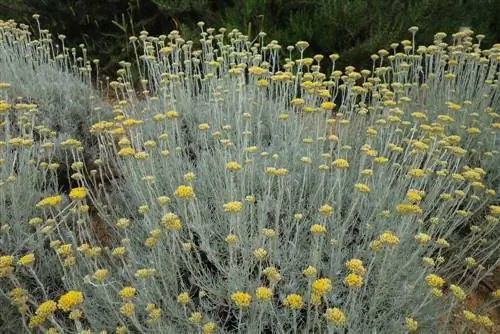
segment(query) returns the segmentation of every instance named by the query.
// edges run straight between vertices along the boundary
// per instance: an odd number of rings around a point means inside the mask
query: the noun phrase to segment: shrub
[[[467,29],[452,35],[447,44],[445,33],[436,33],[433,45],[416,46],[416,27],[410,28],[411,38],[374,54],[372,70],[336,69],[337,54],[329,56],[334,70],[327,74],[319,72],[324,56],[304,57],[309,42],[301,41],[284,52],[277,41],[267,42],[263,33],[254,42],[237,30],[206,29],[200,21],[202,50],[197,50],[176,31],[157,38],[144,33],[130,40],[136,52],[143,99],[132,88],[132,64],[122,61],[118,79],[109,83],[116,97],[112,118],[90,125],[90,133],[98,140],[98,159],[88,177],[75,177],[78,187],[70,192],[68,202],[54,194],[33,207],[42,219],[42,229],[56,219],[57,227],[42,235],[35,234],[43,247],[28,249],[35,259],[9,251],[1,258],[1,292],[25,313],[16,319],[29,328],[130,332],[355,332],[447,331],[455,310],[465,311],[463,329],[493,325],[485,310],[468,310],[463,300],[498,263],[498,195],[493,187],[499,176],[498,127],[498,44],[483,50],[480,36]],[[89,204],[95,208],[111,236],[104,241],[93,232]],[[57,273],[43,271],[41,251],[56,262]],[[61,280],[58,288],[51,287],[39,279],[45,275]],[[68,145],[68,154],[80,161],[81,151]],[[8,231],[6,244],[15,247]]]

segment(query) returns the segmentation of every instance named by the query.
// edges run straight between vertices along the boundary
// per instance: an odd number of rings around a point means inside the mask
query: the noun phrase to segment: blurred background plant
[[[442,1],[428,0],[376,0],[372,1],[356,0],[249,0],[131,0],[127,1],[117,0],[45,0],[41,1],[21,0],[0,0],[1,19],[12,18],[21,23],[28,23],[34,28],[35,21],[30,17],[35,12],[41,15],[40,22],[54,33],[64,32],[68,37],[68,44],[75,45],[85,42],[91,55],[100,59],[104,73],[110,75],[115,72],[117,62],[131,56],[127,37],[138,34],[143,28],[155,36],[173,29],[180,30],[184,38],[197,40],[196,22],[203,19],[209,27],[225,26],[230,29],[237,27],[245,34],[255,37],[258,32],[264,31],[285,45],[292,44],[298,40],[308,40],[311,45],[308,51],[312,54],[316,53],[327,54],[334,52],[341,54],[340,66],[351,65],[358,67],[369,66],[369,54],[375,50],[388,47],[391,42],[402,39],[407,27],[414,25],[421,27],[419,34],[423,40],[430,40],[436,31],[451,33],[464,26],[486,34],[486,43],[500,40],[500,2],[493,0],[446,0]]]

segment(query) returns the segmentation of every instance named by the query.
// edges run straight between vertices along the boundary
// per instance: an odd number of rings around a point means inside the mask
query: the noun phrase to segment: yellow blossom
[[[406,194],[406,198],[411,204],[415,204],[421,201],[422,199],[422,197],[420,191],[415,190],[411,189]]]
[[[355,258],[351,258],[353,259],[348,260],[345,264],[348,270],[361,276],[365,274],[365,269],[361,260]]]
[[[368,185],[361,183],[356,183],[354,187],[356,190],[362,193],[366,193],[370,192],[370,189]]]
[[[136,293],[136,289],[132,287],[128,286],[130,287],[124,287],[119,293],[120,298],[123,300],[128,300],[134,297]]]
[[[336,326],[341,326],[345,324],[346,318],[345,314],[339,309],[337,308],[327,308],[324,316],[327,321],[332,324]]]
[[[69,194],[70,199],[75,200],[73,201],[80,200],[81,200],[85,198],[87,194],[87,192],[86,188],[82,187],[78,187],[72,189]]]
[[[283,301],[283,304],[284,306],[293,310],[298,310],[302,308],[303,307],[303,303],[302,298],[300,295],[296,294],[288,294]]]
[[[227,163],[225,167],[228,171],[234,172],[239,170],[241,169],[241,165],[238,163],[234,161],[231,161]]]
[[[422,245],[425,244],[427,244],[431,239],[431,238],[428,234],[422,233],[418,233],[415,237],[416,242]]]
[[[124,303],[120,308],[120,313],[126,317],[129,318],[131,318],[134,314],[135,309],[135,305],[133,303],[129,302],[128,303]]]
[[[460,300],[465,300],[465,299],[467,296],[463,289],[456,285],[452,284],[450,286],[450,290],[455,298],[459,299]]]
[[[83,303],[84,298],[82,292],[73,290],[66,293],[59,298],[58,303],[58,308],[66,312],[67,312],[71,311],[74,307],[82,303]]]
[[[54,206],[58,205],[62,201],[62,197],[59,195],[55,195],[57,196],[47,197],[43,199],[36,205],[37,207]]]
[[[323,204],[319,209],[320,214],[324,216],[328,216],[332,215],[333,211],[333,209],[330,205],[326,204]]]
[[[423,178],[421,177],[425,176],[425,171],[421,169],[415,168],[413,169],[412,169],[408,172],[408,176],[415,178]]]
[[[239,291],[232,294],[231,297],[232,302],[240,309],[245,308],[249,306],[252,298],[250,294],[243,292]]]
[[[230,235],[227,235],[225,239],[226,243],[230,244],[228,245],[233,245],[238,241],[238,237],[237,236],[233,234],[228,234]]]
[[[313,224],[310,229],[310,232],[315,235],[318,235],[326,233],[327,231],[326,227],[322,226],[324,225],[317,224]]]
[[[315,278],[317,274],[317,271],[315,267],[309,266],[307,268],[303,270],[304,277],[305,276],[309,278]]]
[[[379,236],[379,241],[383,244],[389,245],[390,246],[394,246],[398,244],[399,244],[400,241],[398,237],[393,234],[392,232],[388,231],[386,231]]]
[[[405,320],[407,329],[412,332],[416,332],[418,328],[418,322],[412,318],[407,316]]]
[[[273,293],[271,289],[266,287],[258,287],[255,292],[256,298],[257,300],[262,302],[266,302],[270,301],[273,295]]]
[[[190,300],[189,295],[187,292],[181,292],[177,297],[177,302],[183,306],[188,304]]]
[[[29,253],[29,254],[23,256],[18,260],[17,264],[23,266],[29,267],[30,266],[34,263],[35,259],[35,257],[33,253]]]
[[[360,288],[362,286],[363,282],[363,277],[359,275],[354,273],[350,273],[345,277],[344,282],[348,287]]]
[[[39,305],[36,311],[35,312],[36,315],[41,317],[44,318],[48,318],[48,317],[52,316],[57,309],[57,304],[56,302],[52,300],[48,300]]]
[[[263,273],[267,278],[270,281],[275,283],[276,282],[280,281],[282,277],[281,276],[278,270],[274,267],[266,267],[263,271]]]
[[[418,205],[414,204],[401,203],[396,206],[396,210],[399,214],[404,215],[417,214],[421,214],[422,212],[422,210]]]
[[[337,159],[332,162],[332,166],[339,169],[344,169],[349,168],[349,164],[347,160],[343,159]]]
[[[492,320],[487,316],[483,315],[478,315],[476,321],[474,321],[478,324],[488,328],[488,327],[492,327],[494,324]]]
[[[216,324],[213,322],[208,322],[204,324],[201,329],[202,330],[202,334],[211,334],[215,333],[215,332],[217,328]]]
[[[259,260],[261,260],[265,258],[267,254],[267,252],[266,250],[262,248],[257,248],[259,249],[254,250],[253,255]]]
[[[242,209],[243,205],[241,202],[237,201],[232,201],[223,205],[224,212],[235,213],[239,213]]]
[[[330,279],[326,278],[322,278],[315,280],[312,284],[312,288],[314,292],[315,293],[319,295],[324,295],[329,292],[332,291],[333,287]]]
[[[195,198],[195,194],[192,188],[193,187],[182,185],[175,190],[174,195],[176,197],[186,199],[190,199],[188,200]]]
[[[441,288],[445,283],[444,279],[443,279],[439,276],[434,274],[430,274],[425,277],[426,284],[427,283],[430,287],[435,288]]]
[[[99,269],[95,271],[92,277],[97,281],[95,282],[100,282],[105,279],[108,275],[108,270],[106,269]]]

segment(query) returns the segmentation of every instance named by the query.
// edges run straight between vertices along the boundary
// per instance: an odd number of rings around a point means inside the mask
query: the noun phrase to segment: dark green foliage
[[[82,43],[87,46],[90,57],[100,59],[104,71],[110,75],[116,68],[116,63],[121,60],[126,59],[130,56],[128,37],[138,33],[145,28],[150,32],[159,34],[174,29],[174,23],[158,9],[156,5],[150,0],[44,0],[37,1],[26,0],[0,0],[0,20],[14,19],[18,22],[28,24],[36,31],[36,23],[31,14],[39,14],[42,27],[49,30],[54,34],[65,34],[70,48]]]
[[[375,0],[371,1],[361,0],[236,0],[220,1],[194,0],[184,1],[154,0],[167,15],[175,17],[184,24],[193,27],[195,20],[204,20],[207,26],[237,28],[244,33],[254,36],[261,30],[265,31],[270,38],[278,40],[285,46],[294,43],[298,40],[307,40],[311,46],[308,52],[327,54],[334,52],[342,54],[341,65],[351,64],[358,67],[370,65],[369,55],[381,48],[388,48],[390,43],[410,38],[407,28],[414,25],[420,26],[419,40],[424,41],[432,40],[432,35],[440,30],[450,34],[457,31],[460,27],[467,26],[478,32],[486,34],[486,44],[500,41],[500,0],[441,0]],[[173,9],[176,2],[182,2],[185,12]],[[190,20],[183,19],[188,12]]]
[[[489,44],[500,41],[500,0],[375,0],[371,1],[361,0],[43,0],[39,1],[23,0],[0,0],[1,19],[13,18],[20,22],[35,24],[31,17],[34,12],[41,14],[42,25],[54,32],[67,34],[71,46],[84,42],[88,45],[90,56],[100,59],[106,73],[111,75],[116,69],[116,62],[130,57],[128,37],[144,29],[156,36],[174,29],[180,30],[186,39],[198,40],[198,31],[195,23],[203,19],[208,26],[217,27],[238,28],[244,33],[254,36],[260,31],[266,31],[269,37],[280,41],[283,46],[293,44],[298,40],[306,40],[310,43],[309,54],[317,53],[328,54],[336,52],[342,55],[340,66],[370,67],[369,55],[381,48],[388,48],[390,43],[409,38],[408,27],[415,25],[420,27],[418,41],[430,41],[434,33],[441,31],[453,33],[463,26],[467,26],[478,32],[486,34],[485,44]]]

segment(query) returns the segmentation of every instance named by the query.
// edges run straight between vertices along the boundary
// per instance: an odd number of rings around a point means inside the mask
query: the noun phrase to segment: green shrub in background
[[[388,47],[393,40],[403,40],[405,27],[417,25],[423,29],[419,33],[422,38],[431,39],[433,34],[437,31],[453,32],[464,26],[486,33],[486,43],[500,40],[500,2],[493,0],[465,1],[447,0],[443,1],[427,0],[376,0],[372,1],[358,0],[304,0],[202,1],[195,0],[183,1],[181,7],[176,6],[177,1],[161,0],[153,0],[165,13],[174,17],[187,26],[194,26],[192,21],[182,19],[187,12],[194,12],[210,26],[225,26],[230,29],[237,27],[244,33],[254,37],[262,30],[282,42],[285,46],[301,39],[309,40],[311,44],[310,53],[325,53],[335,52],[340,53],[347,62],[340,65],[351,65],[366,68],[368,56],[375,50]],[[191,8],[179,12],[175,8]]]
[[[117,0],[47,0],[41,1],[19,0],[0,0],[0,14],[3,19],[13,18],[20,22],[33,25],[32,13],[40,13],[43,25],[49,27],[54,34],[64,32],[68,37],[68,43],[74,46],[84,42],[94,58],[100,58],[103,71],[113,77],[119,60],[132,56],[127,38],[144,29],[155,35],[174,29],[180,30],[186,39],[198,40],[195,23],[202,19],[210,26],[224,26],[229,29],[238,28],[253,39],[262,29],[287,46],[302,38],[311,42],[308,52],[325,54],[336,52],[343,56],[339,61],[340,66],[352,65],[360,68],[370,65],[367,60],[370,53],[381,48],[387,48],[392,41],[402,39],[405,27],[418,24],[422,30],[419,35],[428,41],[436,31],[453,32],[465,25],[486,35],[485,42],[490,43],[500,40],[500,2],[493,0],[446,0],[442,1],[430,0],[376,0],[372,1],[356,0],[237,0],[131,0],[127,1]]]

